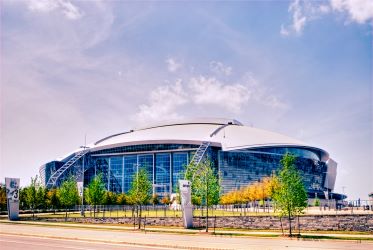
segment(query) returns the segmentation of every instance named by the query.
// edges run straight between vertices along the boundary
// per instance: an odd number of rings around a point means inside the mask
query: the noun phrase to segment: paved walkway
[[[321,249],[352,250],[373,249],[373,242],[351,240],[347,241],[331,240],[303,240],[282,238],[244,237],[232,237],[197,234],[190,235],[175,233],[176,229],[167,233],[134,231],[119,229],[115,226],[90,226],[84,229],[84,224],[72,224],[68,226],[64,224],[60,225],[48,223],[47,224],[15,223],[0,223],[0,224],[0,240],[10,236],[19,237],[28,237],[33,241],[37,238],[54,239],[85,242],[88,244],[91,242],[99,242],[105,244],[128,244],[136,246],[141,246],[161,248],[169,247],[179,249],[192,249],[196,250],[217,249],[258,250],[277,249],[281,250],[290,249]],[[102,249],[106,249],[104,245]]]

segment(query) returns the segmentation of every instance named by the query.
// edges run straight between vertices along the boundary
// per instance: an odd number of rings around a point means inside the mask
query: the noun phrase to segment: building
[[[212,161],[221,181],[223,193],[234,190],[270,175],[280,167],[280,160],[287,151],[297,156],[295,165],[302,173],[309,197],[323,197],[342,198],[333,192],[336,177],[337,163],[329,157],[328,153],[324,150],[283,135],[243,125],[238,120],[222,119],[198,119],[186,121],[165,123],[116,134],[103,138],[86,148],[81,147],[62,159],[49,162],[39,168],[43,183],[48,187],[57,186],[69,175],[74,175],[77,180],[83,179],[86,186],[96,174],[102,173],[107,189],[116,192],[128,192],[133,176],[139,168],[145,168],[153,185],[153,192],[161,196],[176,192],[178,180],[183,178],[186,167],[191,161],[198,162],[206,155]],[[85,170],[82,175],[83,166]]]

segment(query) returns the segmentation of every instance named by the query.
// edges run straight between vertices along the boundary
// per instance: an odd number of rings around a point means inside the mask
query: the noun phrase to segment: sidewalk
[[[140,231],[136,227],[125,225],[116,225],[94,224],[70,223],[43,222],[33,221],[12,221],[0,220],[0,223],[9,224],[38,225],[36,226],[50,226],[76,228],[98,229],[103,230],[130,231]],[[214,233],[222,236],[240,236],[263,237],[277,237],[282,235],[282,233],[277,231],[260,231],[238,230],[226,230],[217,228]],[[301,236],[317,236],[326,237],[349,238],[353,239],[357,238],[371,240],[373,240],[373,233],[361,233],[357,232],[349,233],[338,232],[334,233],[325,232],[301,232]],[[146,232],[150,232],[188,234],[206,234],[205,229],[187,229],[175,227],[149,227],[144,228]],[[213,228],[209,228],[209,233],[213,234],[214,232]],[[295,235],[298,231],[294,231]],[[141,230],[144,231],[143,227]]]

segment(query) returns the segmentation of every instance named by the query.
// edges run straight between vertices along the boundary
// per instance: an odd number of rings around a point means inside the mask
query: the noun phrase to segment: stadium
[[[81,147],[64,157],[47,163],[40,167],[40,175],[43,184],[49,188],[58,186],[69,176],[73,175],[78,182],[84,180],[85,187],[98,173],[102,174],[107,190],[120,193],[129,191],[134,174],[141,168],[146,168],[150,180],[153,184],[153,193],[162,197],[176,192],[179,179],[183,179],[186,167],[190,162],[198,163],[207,156],[212,162],[215,169],[219,176],[223,194],[238,189],[272,174],[281,167],[280,161],[285,153],[289,152],[296,156],[296,166],[302,175],[309,197],[331,198],[341,200],[343,195],[333,193],[336,178],[337,164],[324,149],[308,145],[295,139],[280,134],[246,126],[234,119],[198,119],[164,123],[128,131],[108,136],[86,147]]]

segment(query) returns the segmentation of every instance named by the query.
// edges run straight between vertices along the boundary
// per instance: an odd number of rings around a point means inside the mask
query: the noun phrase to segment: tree
[[[160,203],[159,196],[156,194],[154,194],[151,199],[150,201],[152,203],[150,204],[157,205]]]
[[[194,165],[190,164],[187,169],[185,176],[186,179],[191,181],[192,199],[193,204],[197,205],[204,204],[208,206],[218,204],[220,199],[220,183],[218,178],[217,173],[214,172],[211,161],[207,159],[199,163],[198,167]]]
[[[197,204],[200,203],[206,205],[206,232],[208,232],[208,207],[215,204],[218,204],[220,199],[220,183],[217,175],[213,169],[212,162],[208,159],[201,161],[198,165],[191,164],[188,167],[185,175],[187,179],[191,181],[192,201],[193,204]]]
[[[104,204],[107,205],[113,205],[117,204],[117,194],[113,192],[109,191],[106,191],[104,197]]]
[[[60,203],[58,195],[58,190],[55,188],[51,188],[53,189],[48,190],[46,194],[46,204],[48,208],[56,209],[56,208],[60,207]]]
[[[128,195],[131,202],[133,204],[139,207],[139,209],[137,209],[137,213],[139,218],[139,221],[140,222],[141,219],[142,205],[149,203],[149,202],[151,198],[152,184],[148,177],[148,174],[145,168],[139,168],[138,172],[133,175],[132,180],[132,184]],[[140,229],[141,224],[139,223],[139,228]]]
[[[25,188],[26,200],[26,202],[31,210],[32,210],[33,216],[34,218],[34,213],[35,209],[39,206],[38,201],[41,199],[38,199],[38,188],[41,186],[38,180],[38,176],[36,175],[33,179],[31,176],[31,182],[29,186]]]
[[[62,183],[61,187],[58,190],[58,196],[61,203],[61,205],[65,206],[66,215],[65,218],[65,222],[67,219],[67,208],[79,203],[80,199],[77,187],[77,184],[73,177],[70,177]]]
[[[2,211],[7,210],[7,204],[6,189],[5,185],[0,184],[0,210]]]
[[[128,198],[126,194],[122,193],[117,196],[117,201],[116,201],[118,205],[126,205],[128,202]]]
[[[170,197],[168,196],[164,196],[161,201],[161,203],[165,205],[169,205],[171,202]]]
[[[292,237],[291,216],[302,214],[307,205],[307,195],[303,181],[301,176],[299,172],[295,167],[295,156],[289,154],[285,154],[281,161],[282,167],[278,174],[278,187],[274,190],[273,197],[274,203],[275,201],[276,210],[278,210],[280,218],[283,216],[287,216],[289,221],[289,233]]]
[[[102,179],[102,175],[100,174],[99,174],[92,180],[84,192],[86,197],[85,197],[88,204],[93,205],[94,209],[94,218],[96,214],[96,206],[102,203],[105,193],[105,185]]]

